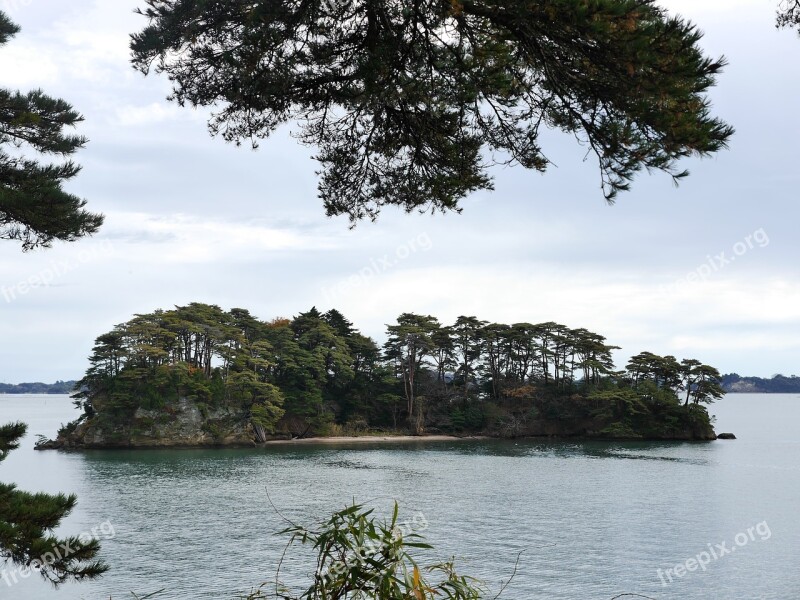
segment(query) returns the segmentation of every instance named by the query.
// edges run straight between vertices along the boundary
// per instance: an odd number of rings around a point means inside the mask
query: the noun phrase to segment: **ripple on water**
[[[166,598],[220,599],[272,579],[287,539],[274,535],[291,521],[309,525],[354,500],[367,503],[388,516],[395,498],[401,505],[401,519],[421,510],[430,526],[424,533],[436,547],[430,559],[455,557],[463,572],[479,576],[495,591],[510,578],[519,555],[516,575],[503,597],[513,600],[607,599],[627,591],[662,599],[753,598],[797,598],[800,527],[796,514],[800,485],[796,451],[800,440],[795,425],[800,414],[794,398],[775,399],[759,397],[756,411],[743,400],[726,400],[715,407],[722,428],[736,431],[739,441],[702,444],[492,441],[359,447],[287,447],[252,450],[35,453],[25,445],[3,464],[3,479],[18,482],[22,488],[78,492],[79,505],[64,527],[79,532],[110,519],[117,535],[103,544],[103,554],[114,569],[100,581],[62,588],[57,595],[63,599],[125,597],[166,587]],[[710,565],[705,572],[691,572],[663,589],[656,570],[670,568],[707,549],[765,520],[772,531],[771,539],[754,541]],[[30,579],[16,586],[11,597],[22,600],[43,600],[55,597],[49,587]],[[287,580],[299,583],[308,575],[310,554],[290,554],[283,571]],[[6,418],[24,418],[37,405],[29,401],[5,412]],[[70,418],[66,411],[52,413],[52,430]],[[778,425],[768,417],[782,415]]]

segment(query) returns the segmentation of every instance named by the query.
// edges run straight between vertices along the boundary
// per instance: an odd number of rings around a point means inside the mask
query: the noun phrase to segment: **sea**
[[[800,395],[729,394],[711,407],[717,432],[733,432],[738,439],[694,443],[519,440],[471,440],[373,444],[279,445],[256,449],[33,451],[37,436],[54,437],[60,425],[78,416],[67,395],[0,395],[0,422],[23,421],[30,427],[21,447],[0,464],[0,481],[30,492],[77,494],[78,504],[56,533],[98,538],[110,570],[98,580],[53,586],[34,574],[0,561],[0,599],[28,600],[129,599],[155,594],[154,599],[235,599],[262,585],[274,590],[276,576],[300,594],[315,569],[311,549],[286,545],[289,538],[278,533],[292,523],[316,528],[332,513],[355,503],[374,509],[377,518],[389,518],[396,501],[406,530],[424,536],[434,549],[412,552],[422,566],[452,559],[460,573],[480,579],[488,597],[522,600],[610,600],[614,598],[800,600]]]

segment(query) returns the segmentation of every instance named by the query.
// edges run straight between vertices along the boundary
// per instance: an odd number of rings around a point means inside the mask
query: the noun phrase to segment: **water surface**
[[[110,524],[115,535],[103,542],[103,557],[113,569],[99,581],[53,588],[31,577],[10,585],[0,578],[0,597],[25,600],[127,598],[165,588],[162,598],[225,599],[271,578],[286,540],[272,534],[287,525],[280,516],[310,524],[356,499],[388,514],[395,498],[406,516],[421,512],[429,524],[425,534],[436,547],[433,559],[455,556],[462,572],[480,577],[495,591],[507,580],[519,555],[519,569],[503,599],[607,599],[627,591],[662,599],[754,598],[773,599],[800,598],[800,518],[800,395],[731,395],[712,407],[719,431],[733,431],[740,439],[707,443],[637,443],[506,441],[466,441],[394,445],[278,446],[265,449],[98,451],[75,453],[32,451],[36,433],[53,436],[59,425],[75,416],[70,401],[64,396],[0,396],[0,421],[23,420],[31,427],[25,443],[0,466],[0,481],[14,481],[23,490],[78,493],[79,508],[64,522],[61,533],[75,534]],[[669,582],[664,572],[722,544],[734,551]],[[312,567],[299,557],[286,565],[288,580],[301,579]]]

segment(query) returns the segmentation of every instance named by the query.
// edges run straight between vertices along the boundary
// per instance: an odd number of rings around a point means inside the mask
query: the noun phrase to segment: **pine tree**
[[[18,490],[14,484],[0,484],[0,562],[15,564],[22,571],[27,569],[38,570],[42,577],[56,585],[71,580],[91,579],[99,576],[109,568],[104,563],[96,559],[100,546],[96,539],[86,540],[79,537],[57,538],[52,532],[73,509],[77,501],[76,496],[60,494],[55,495],[40,493],[33,494]],[[20,422],[0,426],[0,463],[6,458],[9,452],[19,447],[19,442],[25,434],[26,426]],[[9,585],[13,583],[16,576],[3,570],[3,575]]]
[[[61,185],[77,175],[81,168],[69,159],[57,164],[42,164],[36,160],[24,157],[23,150],[65,158],[84,146],[87,140],[80,136],[65,134],[64,129],[73,127],[84,119],[64,100],[49,97],[39,89],[26,93],[0,88],[0,239],[19,240],[24,250],[50,246],[53,240],[73,241],[96,232],[103,222],[103,216],[85,210],[86,201],[63,190]],[[18,32],[19,28],[0,10],[0,47]]]
[[[238,144],[268,137],[279,125],[295,120],[300,141],[318,149],[316,159],[322,164],[319,192],[329,215],[348,215],[352,222],[376,216],[384,205],[395,205],[407,210],[458,210],[459,200],[474,191],[493,187],[486,167],[493,162],[543,171],[551,164],[539,141],[542,128],[556,128],[573,135],[598,157],[604,196],[610,201],[642,170],[662,170],[677,180],[688,174],[676,165],[683,157],[708,155],[723,149],[734,130],[711,114],[707,94],[726,61],[707,58],[698,46],[702,35],[693,24],[667,14],[654,0],[596,0],[589,2],[554,0],[351,0],[318,0],[199,2],[192,0],[146,0],[148,25],[131,39],[135,66],[143,72],[164,72],[174,85],[171,99],[182,105],[213,106],[217,109],[209,124],[211,132]]]
[[[800,32],[800,0],[781,0],[778,11],[777,24],[779,28],[784,28],[788,27],[793,28],[797,28]]]

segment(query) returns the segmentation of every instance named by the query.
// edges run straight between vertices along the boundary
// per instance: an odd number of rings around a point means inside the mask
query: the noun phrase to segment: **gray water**
[[[644,443],[471,441],[398,445],[285,446],[251,450],[97,451],[74,453],[32,451],[36,433],[52,437],[60,424],[75,416],[68,398],[60,396],[0,396],[0,423],[18,419],[30,424],[27,440],[0,465],[0,479],[30,491],[77,493],[80,504],[59,530],[65,535],[94,531],[103,538],[103,557],[113,569],[97,582],[65,585],[56,590],[34,577],[12,579],[16,573],[9,564],[0,583],[0,597],[25,600],[130,598],[165,588],[159,598],[226,599],[272,578],[286,540],[273,534],[287,525],[278,514],[308,525],[355,500],[388,515],[396,498],[406,518],[421,512],[429,527],[423,532],[436,549],[429,559],[455,557],[462,573],[479,577],[495,592],[511,576],[519,553],[518,571],[502,599],[605,599],[627,592],[662,599],[800,599],[800,395],[731,395],[713,406],[718,431],[733,431],[740,439],[707,443]],[[312,567],[299,556],[284,566],[290,580],[304,577]],[[709,563],[701,569],[689,560],[698,557]],[[673,574],[677,564],[694,570]]]

